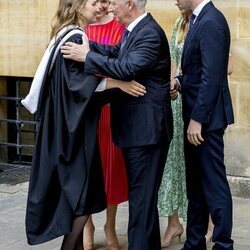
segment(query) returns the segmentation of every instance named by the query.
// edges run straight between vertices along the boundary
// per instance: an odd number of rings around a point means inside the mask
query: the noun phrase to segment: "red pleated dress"
[[[102,109],[98,129],[98,136],[101,154],[102,165],[103,169],[103,173],[105,185],[105,189],[107,197],[107,204],[110,205],[118,205],[118,204],[128,200],[128,189],[127,176],[126,172],[124,159],[122,154],[121,149],[114,145],[112,138],[111,132],[110,111],[110,105],[105,105]],[[89,25],[85,31],[90,41],[104,44],[113,45],[117,44],[121,39],[122,35],[124,31],[124,26],[114,19],[108,23],[102,24],[93,24]]]

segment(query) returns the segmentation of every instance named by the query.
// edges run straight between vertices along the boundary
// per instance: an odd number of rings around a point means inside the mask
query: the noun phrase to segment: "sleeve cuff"
[[[105,90],[106,90],[106,85],[107,81],[106,78],[103,78],[101,82],[100,82],[95,90],[95,92],[101,92]]]

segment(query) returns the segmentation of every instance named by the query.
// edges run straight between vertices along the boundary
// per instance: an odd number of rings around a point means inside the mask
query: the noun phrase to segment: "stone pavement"
[[[26,241],[24,222],[28,183],[24,183],[15,185],[0,184],[0,250],[59,250],[62,238],[59,238],[50,242],[36,246],[29,246]],[[235,250],[250,250],[250,199],[234,198],[234,223],[233,238],[235,241]],[[128,208],[127,203],[123,203],[118,207],[117,222],[117,233],[123,250],[127,249],[127,245],[126,230],[128,218]],[[94,216],[94,220],[96,228],[95,241],[96,250],[105,250],[105,241],[103,227],[105,219],[105,211]],[[177,250],[181,248],[185,239],[185,234],[179,243],[177,238],[167,250]],[[166,218],[160,218],[161,227],[163,231],[166,224]],[[209,243],[208,249],[211,249],[212,243]]]

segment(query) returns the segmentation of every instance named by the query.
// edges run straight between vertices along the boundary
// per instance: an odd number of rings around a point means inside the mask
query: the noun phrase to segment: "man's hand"
[[[178,96],[178,90],[180,89],[180,85],[179,83],[176,79],[172,79],[170,83],[170,94],[171,100],[175,100]]]
[[[202,124],[191,119],[189,123],[189,125],[187,131],[187,135],[188,141],[192,144],[196,146],[200,145],[204,140],[201,135],[202,125]]]
[[[61,53],[62,53],[64,58],[69,59],[76,60],[74,61],[84,62],[86,59],[87,54],[90,50],[89,45],[89,43],[85,35],[82,36],[83,44],[80,45],[72,42],[66,42],[65,45],[61,46]]]

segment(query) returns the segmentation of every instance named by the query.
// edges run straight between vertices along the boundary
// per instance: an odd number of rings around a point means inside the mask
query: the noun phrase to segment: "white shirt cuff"
[[[106,78],[103,78],[101,82],[99,84],[95,90],[95,92],[101,92],[105,90],[106,90],[106,85],[107,81]]]
[[[178,91],[181,92],[181,85],[179,80],[176,76],[175,78],[179,86]]]

